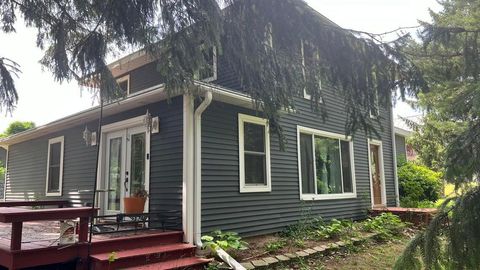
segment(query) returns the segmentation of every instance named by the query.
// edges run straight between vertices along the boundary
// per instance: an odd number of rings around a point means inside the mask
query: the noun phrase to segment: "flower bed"
[[[326,222],[319,218],[306,218],[294,225],[288,227],[282,232],[277,234],[248,238],[242,240],[235,233],[222,233],[217,231],[214,237],[206,236],[213,243],[217,243],[239,262],[242,262],[247,269],[251,269],[259,267],[265,267],[280,262],[284,262],[301,257],[306,257],[321,254],[328,253],[339,248],[347,248],[371,238],[381,241],[389,239],[398,235],[406,228],[407,224],[403,222],[396,216],[388,213],[384,213],[374,218],[370,218],[361,222],[354,222],[347,220],[333,220]],[[211,265],[211,269],[220,268],[224,268],[221,263]]]

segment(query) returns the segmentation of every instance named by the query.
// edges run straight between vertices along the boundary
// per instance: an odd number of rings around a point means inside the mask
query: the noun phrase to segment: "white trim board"
[[[239,175],[240,193],[259,192],[271,192],[272,188],[271,182],[270,141],[269,127],[268,120],[263,118],[238,113],[238,127],[239,149]],[[249,185],[245,183],[245,161],[244,138],[244,123],[250,123],[264,126],[264,136],[265,166],[266,166],[265,170],[266,184],[264,185]]]
[[[356,177],[355,170],[354,151],[353,140],[351,136],[347,136],[340,134],[315,129],[301,126],[297,125],[297,150],[298,172],[298,177],[300,200],[322,200],[345,199],[351,199],[357,197],[356,186]],[[301,156],[300,137],[301,133],[306,134],[312,135],[316,135],[329,138],[341,140],[349,142],[350,162],[351,175],[352,187],[352,192],[332,194],[303,194],[302,191]],[[315,161],[314,164],[314,177],[316,180],[316,174]],[[315,190],[317,189],[315,180]],[[342,178],[342,188],[343,186],[343,177]],[[315,151],[312,151],[314,156]],[[343,165],[341,168],[343,169]]]
[[[64,136],[62,136],[58,137],[52,138],[48,140],[47,164],[46,176],[45,189],[45,196],[62,196],[63,177],[64,149]],[[56,143],[61,143],[60,154],[59,176],[59,191],[57,192],[49,192],[48,187],[48,183],[50,171],[50,151],[51,147],[49,146]]]
[[[371,206],[377,206],[374,204],[373,189],[372,177],[371,170],[371,156],[370,145],[377,145],[379,150],[379,165],[380,169],[381,187],[382,205],[386,207],[386,190],[385,179],[384,164],[383,145],[382,141],[378,140],[368,139],[367,143],[368,149],[368,169],[370,184],[370,188]]]

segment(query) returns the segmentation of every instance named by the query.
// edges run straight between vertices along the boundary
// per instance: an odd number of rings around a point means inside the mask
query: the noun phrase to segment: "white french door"
[[[104,191],[103,199],[101,199],[101,207],[105,215],[117,214],[123,212],[123,198],[130,196],[139,190],[144,189],[149,191],[149,141],[150,139],[145,127],[140,126],[107,132],[104,133],[104,153],[102,162],[103,174],[101,178],[101,186]],[[148,212],[148,201],[144,210]]]

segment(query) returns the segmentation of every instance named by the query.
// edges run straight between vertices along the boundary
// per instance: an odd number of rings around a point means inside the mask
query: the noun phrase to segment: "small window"
[[[370,109],[370,117],[373,118],[377,118],[379,115],[379,101],[378,90],[376,89],[374,89],[373,100],[373,108]]]
[[[48,141],[48,151],[47,166],[46,189],[46,196],[62,196],[63,166],[64,144],[64,136],[60,137],[54,138]]]
[[[298,148],[300,188],[301,192],[301,199],[305,200],[328,199],[351,198],[356,197],[355,190],[353,155],[353,143],[350,138],[346,138],[342,135],[310,129],[308,128],[298,127]]]
[[[270,153],[269,130],[267,120],[249,115],[239,114],[239,142],[240,192],[271,192],[270,162]]]
[[[204,58],[206,62],[206,66],[194,72],[194,79],[199,80],[203,80],[201,81],[208,82],[215,81],[217,78],[217,52],[216,47],[211,47],[207,49],[204,49],[203,52]]]
[[[130,75],[126,75],[122,77],[121,77],[116,80],[119,86],[122,91],[122,93],[126,95],[130,94]]]
[[[307,78],[306,62],[315,60],[318,61],[320,57],[318,51],[305,44],[303,40],[301,40],[300,50],[301,50],[302,72],[303,77],[304,81],[308,78]],[[303,97],[306,99],[311,100],[312,98],[312,94],[310,90],[305,87],[304,86],[303,93]],[[318,81],[318,88],[321,92],[322,90],[322,81],[319,74],[317,74],[315,80]],[[323,100],[320,96],[319,103],[323,103]]]

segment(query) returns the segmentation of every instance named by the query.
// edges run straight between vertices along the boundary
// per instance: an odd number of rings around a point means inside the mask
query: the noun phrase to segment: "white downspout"
[[[9,150],[9,146],[6,146],[6,148],[3,148],[7,151],[6,152],[5,164],[3,164],[5,169],[4,182],[3,197],[3,201],[7,201],[6,200],[7,191],[6,193],[7,186],[7,182],[8,168]]]
[[[393,155],[393,168],[394,176],[395,190],[395,194],[396,206],[398,207],[400,206],[399,193],[398,179],[397,168],[397,157],[396,148],[395,131],[394,120],[393,107],[392,105],[390,109],[391,125],[392,147]]]
[[[194,177],[195,181],[194,182],[194,240],[197,247],[201,248],[203,245],[201,238],[201,164],[202,160],[201,153],[201,126],[202,114],[210,104],[213,98],[212,92],[208,90],[205,94],[205,98],[195,111],[194,116],[194,133],[195,143],[194,141],[195,149],[195,157],[194,166],[195,170]]]

